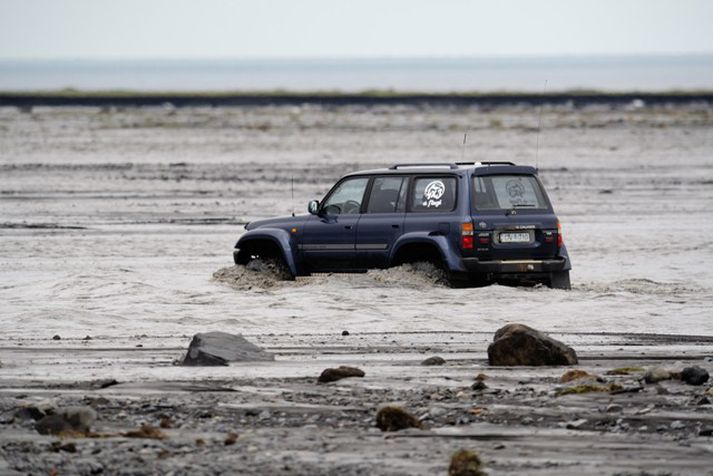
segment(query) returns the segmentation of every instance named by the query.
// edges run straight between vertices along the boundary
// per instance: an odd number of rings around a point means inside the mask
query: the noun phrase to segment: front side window
[[[478,210],[500,210],[525,209],[544,209],[548,208],[544,194],[538,182],[534,176],[526,175],[489,175],[485,176],[473,176],[474,192],[473,196],[474,208]]]
[[[453,177],[420,177],[415,179],[410,201],[412,211],[417,212],[447,212],[451,211],[455,208],[456,200],[456,179]]]
[[[403,197],[406,187],[406,181],[405,177],[375,177],[372,187],[367,209],[367,213],[394,213],[403,209]]]
[[[348,179],[342,182],[327,199],[324,204],[323,208],[327,214],[331,215],[348,214],[356,214],[360,213],[361,205],[369,178],[360,178]]]

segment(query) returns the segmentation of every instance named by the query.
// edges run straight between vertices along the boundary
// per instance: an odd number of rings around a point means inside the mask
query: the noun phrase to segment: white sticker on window
[[[429,183],[426,187],[424,191],[424,200],[422,204],[423,206],[428,208],[435,207],[437,208],[441,206],[443,202],[441,199],[445,192],[445,186],[443,182],[439,180],[436,180]]]

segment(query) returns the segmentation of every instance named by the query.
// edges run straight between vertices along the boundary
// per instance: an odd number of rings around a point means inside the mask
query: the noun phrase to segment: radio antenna
[[[539,167],[539,140],[541,128],[542,112],[543,105],[545,98],[546,91],[547,85],[547,80],[545,80],[539,106],[538,119],[538,123],[536,141],[536,171]]]
[[[467,138],[468,131],[466,128],[466,131],[464,133],[462,147],[462,157],[461,159],[464,163],[465,161],[465,157]]]
[[[292,175],[291,178],[291,198],[292,210],[292,214],[293,218],[295,216],[294,201],[294,175]]]

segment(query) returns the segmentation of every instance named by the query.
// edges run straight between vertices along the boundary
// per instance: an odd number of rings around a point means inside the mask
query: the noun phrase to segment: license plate
[[[500,233],[499,237],[501,243],[526,243],[530,241],[530,234],[527,232],[515,232],[511,233]]]

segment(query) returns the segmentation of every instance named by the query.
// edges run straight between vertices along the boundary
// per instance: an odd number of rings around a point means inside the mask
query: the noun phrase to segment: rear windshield
[[[548,205],[538,181],[532,175],[488,175],[473,177],[474,188],[473,199],[475,209],[480,210],[542,209],[547,209]]]

